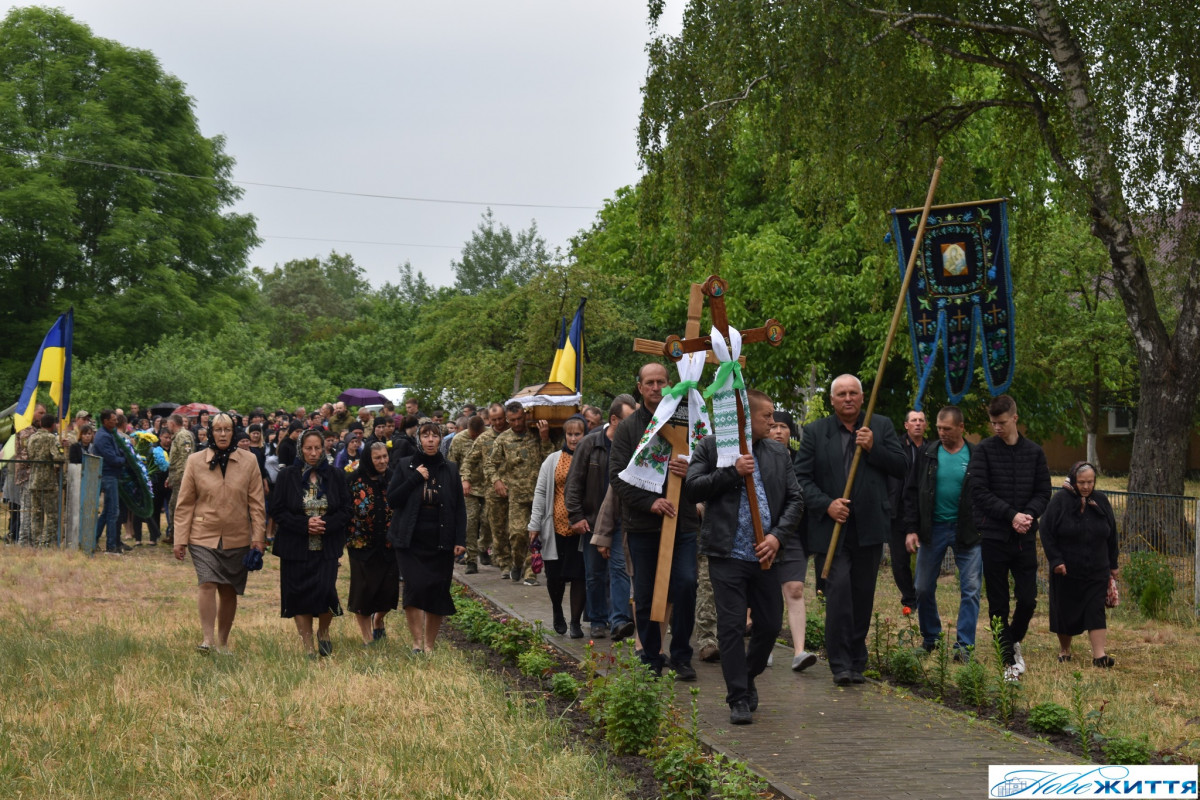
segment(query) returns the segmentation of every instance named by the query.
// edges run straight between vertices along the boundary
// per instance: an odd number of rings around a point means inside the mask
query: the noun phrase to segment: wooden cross
[[[703,294],[708,297],[713,327],[729,340],[729,327],[725,305],[725,295],[728,289],[728,283],[717,275],[711,275],[702,287]],[[712,344],[711,336],[684,338],[670,336],[664,344],[663,354],[674,361],[681,359],[683,354],[711,350]],[[768,319],[762,327],[741,332],[743,344],[748,343],[766,342],[777,348],[781,343],[785,332],[783,326],[774,319]],[[756,544],[762,544],[764,536],[757,494],[752,474],[744,477],[750,513],[753,524]],[[741,392],[735,389],[739,446],[742,455],[750,455],[750,448],[744,437],[744,432],[747,410],[743,405]],[[768,569],[770,565],[760,562],[762,569]]]

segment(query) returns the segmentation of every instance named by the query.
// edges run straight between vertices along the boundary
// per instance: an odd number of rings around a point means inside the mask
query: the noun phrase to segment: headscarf
[[[789,430],[789,438],[794,440],[799,438],[798,433],[794,419],[790,412],[779,410],[773,411],[773,422],[786,424]]]
[[[586,419],[582,414],[576,413],[563,422],[564,431],[564,440],[561,450],[564,454],[573,455],[574,450],[568,447],[567,441],[565,437],[565,430],[566,424],[574,420],[582,423],[585,436],[588,432],[588,424]]]
[[[317,498],[323,497],[327,493],[328,483],[333,468],[325,457],[323,452],[316,465],[309,465],[303,460],[302,449],[304,440],[310,435],[321,436],[323,445],[324,438],[320,431],[311,428],[300,436],[296,462],[301,468],[301,487],[306,486],[313,472],[317,473]]]
[[[354,474],[355,477],[367,482],[382,479],[386,480],[387,475],[390,470],[390,466],[381,472],[375,469],[371,452],[374,448],[374,444],[386,444],[378,440],[369,446],[360,447],[359,457],[359,464]]]
[[[1080,499],[1080,514],[1084,513],[1088,505],[1100,509],[1094,498],[1097,490],[1094,486],[1092,492],[1086,497],[1082,496],[1076,485],[1078,473],[1087,470],[1093,471],[1094,475],[1098,475],[1098,471],[1095,466],[1086,461],[1079,461],[1072,465],[1064,481],[1062,488]]]
[[[231,432],[231,438],[229,446],[224,449],[218,448],[213,430],[215,423],[223,418],[232,425],[232,419],[228,414],[218,413],[210,419],[207,431],[209,448],[213,454],[209,464],[210,471],[220,466],[223,478],[225,476],[229,457],[237,448],[237,436]]]

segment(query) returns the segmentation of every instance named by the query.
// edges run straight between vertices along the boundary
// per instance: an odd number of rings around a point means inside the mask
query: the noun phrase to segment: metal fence
[[[89,553],[93,551],[95,542],[93,533],[99,505],[99,481],[101,458],[84,453],[82,464],[62,464],[61,478],[56,495],[57,525],[50,535],[56,546],[82,549]],[[16,460],[0,459],[0,493],[3,497],[0,507],[0,535],[4,540],[15,541],[17,532],[22,525],[27,526],[22,541],[28,535],[31,522],[28,508],[20,508],[21,503],[30,499],[15,481]],[[52,463],[48,462],[25,461],[28,465]]]

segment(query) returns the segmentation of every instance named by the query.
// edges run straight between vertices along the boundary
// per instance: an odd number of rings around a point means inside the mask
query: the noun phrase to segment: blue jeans
[[[974,647],[980,603],[982,572],[981,545],[964,546],[957,544],[957,522],[933,523],[930,542],[918,548],[915,583],[919,624],[924,646],[929,648],[935,645],[942,628],[936,600],[937,581],[940,573],[941,564],[948,549],[953,549],[955,560],[959,573],[960,603],[956,625],[956,648]]]
[[[623,532],[619,522],[614,527],[612,535],[612,545],[608,562],[609,616],[610,627],[616,627],[633,620],[630,604],[630,578],[627,572]]]
[[[103,512],[97,519],[95,530],[95,538],[98,543],[101,532],[107,526],[106,549],[111,552],[120,550],[119,501],[118,480],[116,476],[102,475],[100,481],[101,496],[103,501]]]
[[[609,562],[601,556],[591,541],[592,534],[585,534],[583,553],[586,581],[586,609],[588,618],[595,624],[607,623],[609,619]]]
[[[690,642],[694,626],[698,572],[697,551],[697,532],[676,532],[668,591],[668,602],[673,604],[670,626],[672,636],[669,649],[672,664],[690,663],[693,651]],[[636,605],[636,625],[643,649],[642,660],[656,672],[661,672],[664,665],[660,625],[650,619],[661,534],[657,532],[639,532],[629,535],[628,539],[634,567],[634,597]],[[610,573],[616,570],[616,564],[610,566]]]

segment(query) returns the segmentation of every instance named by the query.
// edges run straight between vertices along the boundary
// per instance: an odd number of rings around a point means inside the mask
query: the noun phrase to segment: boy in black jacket
[[[990,422],[994,435],[980,443],[971,457],[970,465],[973,519],[982,539],[983,568],[990,619],[999,618],[1002,626],[1001,636],[1007,679],[1014,682],[1026,671],[1020,648],[1036,606],[1036,583],[1037,565],[1036,542],[1037,519],[1047,507],[1051,494],[1050,475],[1042,448],[1021,435],[1017,428],[1017,405],[1009,395],[999,395],[989,405]],[[1009,573],[1013,576],[1016,605],[1010,622],[1008,580]]]

